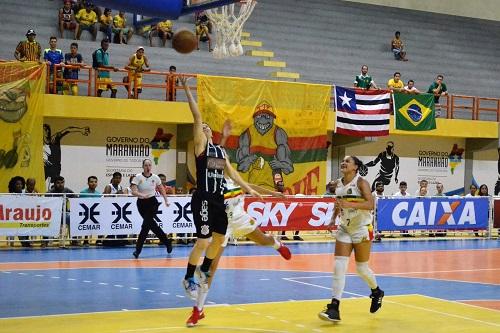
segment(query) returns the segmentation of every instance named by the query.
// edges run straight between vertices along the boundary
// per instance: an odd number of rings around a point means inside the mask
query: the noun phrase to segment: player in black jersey
[[[191,204],[197,239],[189,257],[186,274],[183,281],[183,285],[188,296],[193,300],[197,299],[198,287],[208,289],[209,268],[224,241],[228,223],[227,216],[225,209],[223,192],[225,183],[224,175],[234,180],[243,190],[251,195],[261,197],[259,193],[252,189],[248,185],[231,165],[223,147],[212,143],[212,131],[208,124],[202,122],[202,116],[187,84],[188,79],[184,77],[180,79],[186,93],[191,111],[194,119],[193,129],[196,164],[196,190],[193,194]],[[198,260],[205,252],[205,256],[201,268],[197,269]],[[195,270],[199,281],[194,280]]]

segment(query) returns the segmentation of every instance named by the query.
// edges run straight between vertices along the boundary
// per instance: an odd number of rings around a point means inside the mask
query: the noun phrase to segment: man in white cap
[[[123,79],[124,82],[135,82],[133,90],[131,93],[137,99],[139,94],[142,92],[142,72],[151,71],[148,60],[144,53],[144,47],[139,46],[136,51],[129,59],[129,63],[125,68],[129,71],[129,75]],[[125,86],[128,91],[129,86]]]
[[[40,62],[40,58],[42,53],[41,45],[35,40],[36,34],[33,29],[29,29],[26,34],[27,40],[19,42],[14,53],[15,57],[18,61],[35,61]]]

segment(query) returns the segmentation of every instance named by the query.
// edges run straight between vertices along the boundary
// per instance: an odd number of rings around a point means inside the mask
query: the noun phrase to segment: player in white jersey
[[[340,166],[340,170],[343,175],[337,182],[335,193],[337,200],[331,222],[332,227],[335,222],[336,217],[340,215],[340,223],[336,238],[335,253],[335,262],[332,287],[333,291],[331,303],[327,305],[326,309],[318,314],[320,319],[335,322],[340,321],[339,304],[345,285],[345,278],[351,253],[354,249],[357,273],[371,288],[371,303],[370,312],[374,314],[381,306],[384,293],[378,286],[375,277],[368,264],[373,236],[373,229],[371,225],[372,217],[371,212],[374,208],[374,201],[369,183],[358,175],[358,169],[363,164],[356,156],[346,156]]]

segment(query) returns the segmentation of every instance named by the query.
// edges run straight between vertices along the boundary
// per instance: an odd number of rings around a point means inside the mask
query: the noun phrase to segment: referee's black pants
[[[136,244],[136,251],[138,254],[141,253],[144,243],[150,230],[151,230],[166,247],[170,240],[169,240],[166,235],[163,231],[158,225],[155,221],[154,218],[156,215],[160,204],[155,197],[153,197],[146,199],[138,199],[137,204],[138,210],[143,219],[141,230]]]

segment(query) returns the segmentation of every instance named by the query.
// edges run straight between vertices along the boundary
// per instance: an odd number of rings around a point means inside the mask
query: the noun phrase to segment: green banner
[[[436,129],[435,113],[434,96],[431,94],[421,94],[415,95],[411,94],[395,93],[394,98],[395,128],[399,130],[412,131],[426,131]]]

